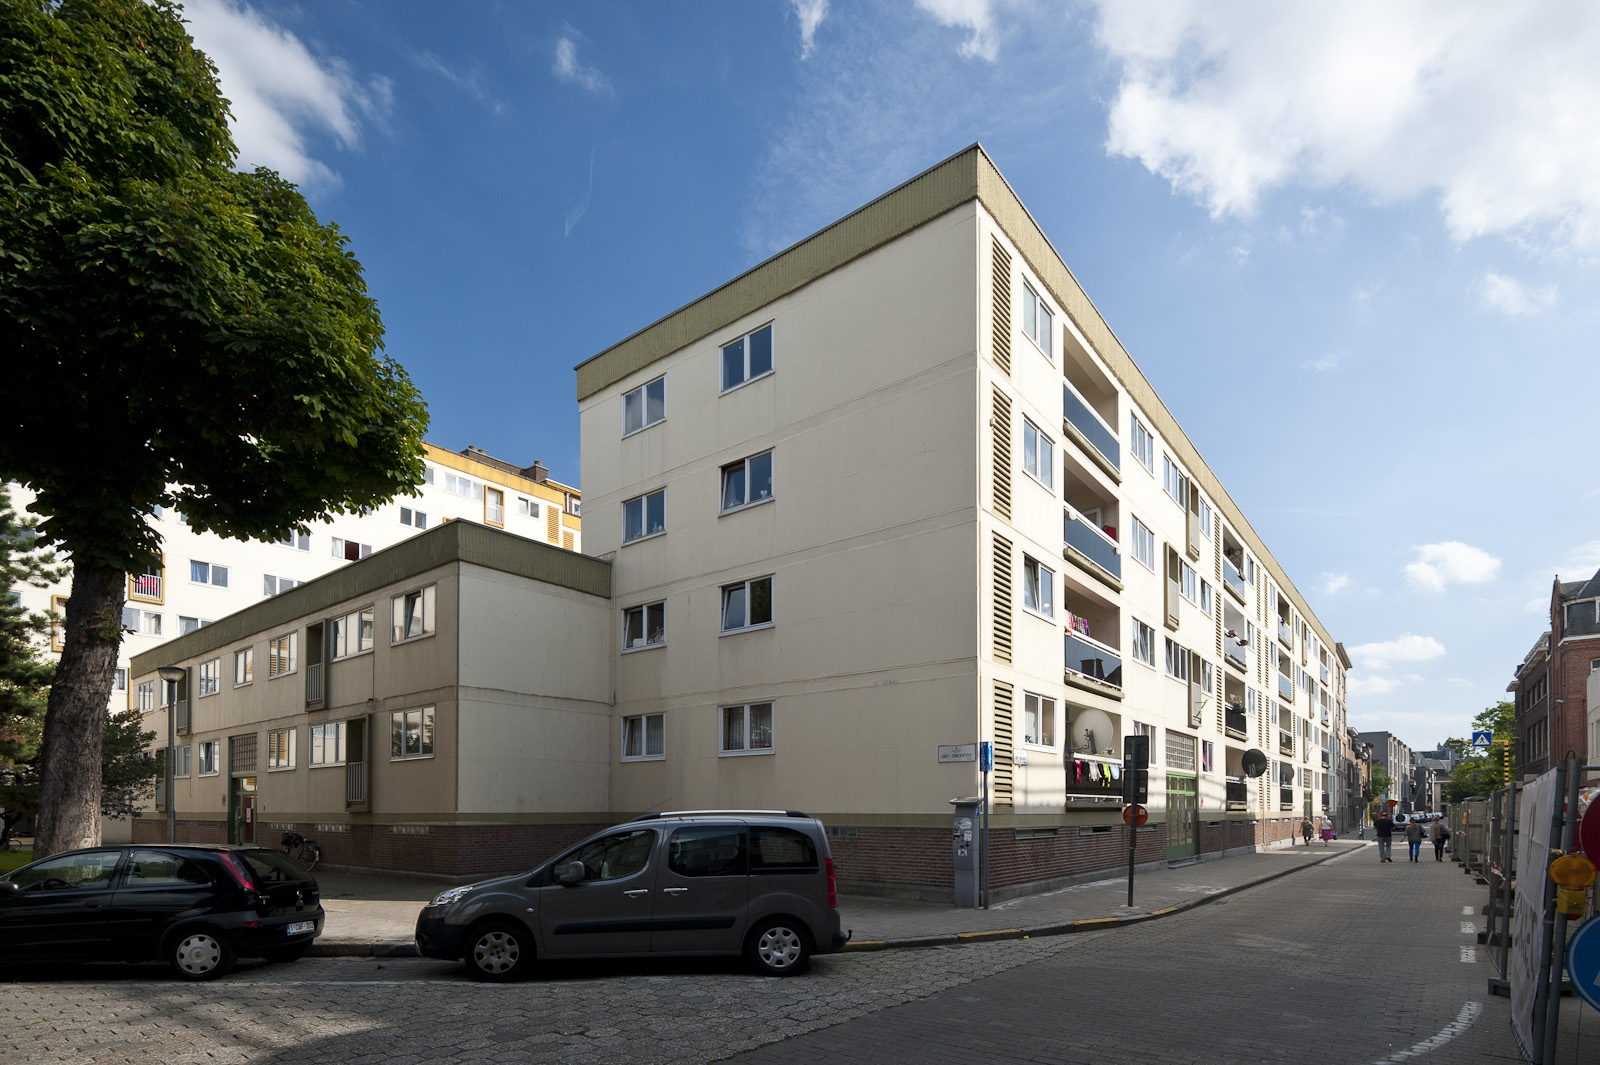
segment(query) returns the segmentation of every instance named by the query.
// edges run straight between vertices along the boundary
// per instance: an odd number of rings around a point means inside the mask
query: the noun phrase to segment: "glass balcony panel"
[[[1232,589],[1242,597],[1245,595],[1248,586],[1239,571],[1230,560],[1224,559],[1224,576],[1227,586]]]
[[[1293,702],[1295,690],[1294,685],[1291,678],[1287,677],[1280,673],[1278,676],[1278,688],[1281,698],[1287,702]]]
[[[1114,468],[1120,469],[1120,448],[1117,436],[1077,394],[1070,386],[1064,386],[1064,413],[1066,421],[1074,426]]]
[[[1099,565],[1114,577],[1121,578],[1120,552],[1116,543],[1101,530],[1090,523],[1069,506],[1065,511],[1064,528],[1064,539],[1066,543]]]
[[[1285,644],[1293,646],[1293,628],[1285,621],[1281,619],[1278,622],[1278,631],[1279,637]]]
[[[1121,659],[1118,653],[1096,642],[1068,631],[1065,635],[1065,667],[1068,671],[1121,688]]]

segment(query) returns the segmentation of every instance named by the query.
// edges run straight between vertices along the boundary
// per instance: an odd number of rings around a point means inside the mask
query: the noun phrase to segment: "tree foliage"
[[[1512,760],[1510,771],[1514,780],[1517,770],[1515,763],[1515,705],[1508,701],[1502,701],[1479,712],[1471,724],[1474,731],[1491,731],[1493,745],[1488,749],[1472,748],[1462,739],[1446,740],[1447,745],[1458,745],[1464,758],[1453,770],[1443,792],[1445,802],[1457,802],[1473,796],[1486,796],[1504,784],[1508,757]]]
[[[18,591],[23,584],[43,588],[61,576],[50,551],[38,548],[34,519],[19,518],[12,508],[9,494],[0,482],[0,811],[0,844],[9,839],[14,825],[33,816],[37,808],[37,761],[41,747],[48,690],[56,667],[43,652],[49,637],[50,618],[24,609]]]
[[[1385,797],[1391,797],[1395,786],[1394,780],[1383,765],[1374,760],[1371,765],[1371,790],[1374,800]]]
[[[47,745],[41,842],[48,849],[81,844],[98,803],[99,731],[115,659],[124,577],[159,555],[160,537],[147,519],[157,505],[178,508],[196,531],[271,540],[326,514],[359,511],[391,499],[420,482],[426,408],[403,368],[382,353],[382,322],[339,227],[319,222],[296,188],[271,171],[233,172],[234,148],[213,65],[192,43],[171,0],[0,0],[0,350],[6,351],[9,394],[23,398],[0,424],[0,477],[13,477],[35,490],[42,538],[70,552],[75,572],[62,658],[45,730],[63,729],[63,745]],[[59,834],[51,818],[52,801],[64,812]]]

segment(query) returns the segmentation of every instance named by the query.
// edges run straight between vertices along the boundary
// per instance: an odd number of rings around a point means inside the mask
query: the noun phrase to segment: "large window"
[[[203,663],[198,667],[198,696],[203,697],[217,694],[220,687],[220,679],[221,659],[217,658]]]
[[[337,659],[369,651],[374,647],[374,610],[369,606],[331,620],[330,647],[330,659]]]
[[[278,541],[278,545],[309,552],[311,538],[309,533],[291,531]]]
[[[1149,743],[1150,764],[1154,765],[1159,763],[1159,755],[1157,729],[1154,725],[1133,721],[1133,734],[1147,736]]]
[[[627,609],[623,611],[623,650],[628,651],[664,645],[664,600]]]
[[[295,728],[268,730],[267,763],[269,770],[293,769],[295,763]]]
[[[222,587],[229,587],[229,567],[191,560],[191,582]]]
[[[1032,693],[1024,693],[1024,739],[1024,743],[1054,748],[1055,744],[1055,727],[1056,705],[1055,699]]]
[[[482,483],[473,481],[472,479],[447,472],[444,485],[446,492],[466,498],[481,501],[483,497],[484,487]]]
[[[345,758],[345,741],[346,727],[344,722],[331,722],[310,726],[310,749],[309,764],[315,766],[343,764]]]
[[[219,774],[219,755],[220,741],[200,741],[198,748],[196,773],[201,776]]]
[[[1154,651],[1155,633],[1152,627],[1134,618],[1132,622],[1131,647],[1133,658],[1137,661],[1152,667],[1155,665]]]
[[[122,616],[122,628],[124,632],[144,634],[162,636],[162,615],[156,612],[144,611],[131,607],[125,607]]]
[[[746,833],[743,825],[694,825],[674,830],[669,841],[668,868],[679,877],[694,877],[744,876],[746,872]]]
[[[764,452],[725,466],[721,468],[722,491],[721,511],[726,512],[772,498],[772,450]]]
[[[1024,448],[1023,463],[1025,472],[1053,490],[1053,442],[1028,419],[1024,417]]]
[[[630,434],[664,420],[664,375],[625,394],[623,398],[624,416],[623,436]]]
[[[1213,590],[1211,585],[1202,578],[1199,582],[1199,607],[1206,616],[1213,616]]]
[[[485,508],[484,517],[487,524],[503,527],[505,518],[504,497],[504,492],[499,488],[485,487],[484,504]]]
[[[173,774],[175,778],[188,778],[191,774],[191,746],[173,748]]]
[[[282,578],[266,573],[263,578],[263,594],[268,597],[276,595],[296,587],[302,582],[288,578]]]
[[[722,377],[721,392],[727,392],[749,381],[771,372],[773,368],[773,325],[769,323],[721,347]]]
[[[1196,571],[1186,562],[1180,560],[1180,592],[1183,597],[1192,603],[1198,603],[1198,591],[1199,583]]]
[[[625,716],[622,720],[621,757],[622,761],[657,760],[664,758],[664,713]]]
[[[399,510],[401,524],[420,529],[426,529],[428,525],[428,517],[425,512],[402,506]]]
[[[391,642],[396,643],[430,634],[435,631],[434,584],[392,598],[392,615]]]
[[[1135,417],[1130,415],[1130,451],[1136,460],[1149,472],[1153,472],[1153,437],[1149,430]]]
[[[1042,300],[1032,286],[1024,281],[1023,310],[1023,332],[1034,341],[1046,356],[1053,358],[1053,314],[1046,303]]]
[[[771,753],[773,746],[773,704],[769,702],[722,707],[721,754],[760,754]]]
[[[253,681],[253,648],[245,648],[234,653],[234,685],[239,686],[249,684]]]
[[[767,626],[773,624],[772,595],[772,576],[767,576],[725,586],[721,590],[721,632],[726,633]]]
[[[1190,655],[1189,651],[1169,638],[1165,642],[1165,669],[1168,676],[1178,680],[1188,682],[1190,675]]]
[[[1169,496],[1182,507],[1187,508],[1189,488],[1189,480],[1178,468],[1168,455],[1163,455],[1163,487]]]
[[[297,633],[292,632],[269,640],[269,678],[275,677],[295,672],[297,665]]]
[[[1054,572],[1031,557],[1024,554],[1023,604],[1025,609],[1047,617],[1053,617]]]
[[[201,628],[212,624],[211,620],[179,615],[179,635],[185,635],[197,631]]]
[[[155,691],[156,681],[146,681],[139,684],[137,688],[137,708],[142,712],[152,711],[155,707]]]
[[[431,757],[434,753],[434,707],[415,709],[392,713],[391,759]]]
[[[1132,516],[1132,552],[1135,559],[1147,568],[1154,571],[1156,556],[1156,541],[1153,531],[1135,516]]]
[[[335,537],[331,541],[331,557],[340,558],[349,561],[355,561],[370,555],[373,549],[371,545]]]
[[[623,542],[627,543],[664,532],[664,488],[623,502]]]

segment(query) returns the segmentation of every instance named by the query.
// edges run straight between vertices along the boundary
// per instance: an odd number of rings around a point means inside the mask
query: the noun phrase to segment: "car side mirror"
[[[583,863],[575,860],[567,863],[559,867],[556,874],[556,880],[561,884],[570,886],[581,882],[586,878],[587,870]]]
[[[18,884],[8,880],[0,880],[0,897],[9,897],[19,894],[21,890]]]

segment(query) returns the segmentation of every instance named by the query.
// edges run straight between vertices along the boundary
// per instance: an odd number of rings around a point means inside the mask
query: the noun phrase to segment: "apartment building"
[[[1585,581],[1563,582],[1557,576],[1552,583],[1548,628],[1517,667],[1507,690],[1514,696],[1520,772],[1527,778],[1541,774],[1566,756],[1586,760],[1594,749],[1594,735],[1589,724],[1589,678],[1600,666],[1600,571]]]
[[[1125,736],[1151,737],[1151,827],[1139,837],[1140,861],[1175,862],[1281,842],[1299,817],[1331,811],[1343,747],[1347,658],[1107,325],[981,147],[971,147],[577,367],[589,552],[613,562],[616,753],[610,787],[613,810],[726,806],[803,808],[829,823],[842,880],[858,890],[949,898],[950,799],[990,791],[995,897],[1056,883],[1126,861],[1117,770]],[[993,743],[995,772],[987,779],[972,756],[977,743]],[[1253,748],[1269,755],[1268,773],[1248,778],[1244,757]]]
[[[1373,794],[1376,799],[1393,798],[1401,804],[1397,808],[1401,812],[1409,812],[1411,807],[1413,753],[1409,746],[1392,733],[1381,731],[1358,733],[1358,739],[1371,747],[1371,764],[1382,766],[1393,782],[1393,787],[1389,792]]]
[[[448,520],[470,520],[573,551],[582,551],[580,491],[550,479],[542,462],[520,468],[472,446],[455,453],[427,443],[424,479],[412,495],[362,514],[334,516],[280,542],[240,541],[192,531],[178,511],[166,510],[153,518],[164,543],[163,562],[143,573],[129,575],[123,622],[124,635],[111,702],[113,710],[135,705],[129,681],[132,657],[310,580]],[[70,592],[70,576],[59,585],[46,589],[21,588],[22,601],[28,609],[60,615]],[[32,492],[12,484],[13,502],[21,511],[33,502]],[[52,631],[52,651],[60,651],[61,628]]]
[[[329,863],[458,875],[523,868],[608,820],[612,722],[608,658],[612,613],[607,563],[482,524],[461,520],[439,524],[369,556],[133,656],[135,699],[165,758],[171,709],[174,821],[179,841],[275,844],[285,828],[317,838]],[[136,842],[165,841],[167,796],[164,786],[131,825]],[[165,665],[184,669],[172,709],[157,670]]]

